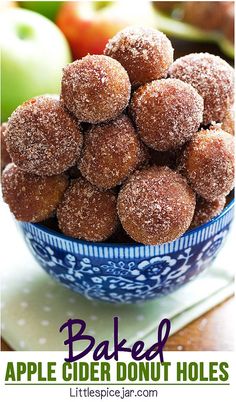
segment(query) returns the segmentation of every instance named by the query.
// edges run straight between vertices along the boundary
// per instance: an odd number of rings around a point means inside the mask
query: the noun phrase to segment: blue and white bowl
[[[218,217],[203,225],[186,233],[178,239],[172,242],[157,246],[99,243],[95,243],[77,240],[51,230],[39,224],[19,223],[24,235],[25,240],[35,258],[47,273],[65,286],[82,294],[87,298],[116,303],[134,303],[149,300],[172,292],[194,278],[211,264],[223,245],[229,231],[233,216],[233,200]]]

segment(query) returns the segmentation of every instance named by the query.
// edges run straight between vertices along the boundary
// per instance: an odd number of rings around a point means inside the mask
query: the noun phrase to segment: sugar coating
[[[222,121],[222,126],[221,124],[222,129],[230,134],[234,135],[235,127],[235,125],[234,120],[235,122],[234,113],[234,109],[233,107],[228,110],[227,111],[223,120]]]
[[[98,189],[83,178],[73,180],[70,186],[65,193],[62,201],[57,211],[57,215],[59,226],[63,233],[73,237],[90,241],[102,241],[110,237],[115,230],[118,224],[118,220],[116,208],[116,195],[111,191],[106,191]]]
[[[123,227],[130,236],[136,241],[145,244],[155,245],[171,241],[182,235],[188,228],[192,220],[195,207],[195,194],[189,186],[184,178],[178,173],[173,171],[167,167],[158,167],[154,166],[134,173],[121,190],[118,196],[118,201],[117,205],[119,217]]]
[[[119,32],[112,38],[108,42],[103,53],[119,61],[127,71],[132,85],[135,86],[149,82],[153,80],[165,77],[167,71],[173,60],[173,49],[171,43],[165,34],[152,28],[136,27],[128,27]]]
[[[3,125],[1,129],[14,162],[20,167],[9,164],[3,174],[3,196],[16,218],[21,221],[42,222],[54,230],[60,230],[66,235],[89,241],[139,242],[145,244],[160,244],[174,240],[183,234],[186,230],[203,224],[221,212],[225,204],[225,197],[233,187],[234,173],[233,137],[225,131],[233,134],[233,69],[223,60],[207,53],[191,54],[173,62],[173,50],[170,42],[164,34],[151,28],[130,27],[123,30],[108,42],[103,55],[87,56],[70,64],[64,69],[60,99],[51,95],[40,96],[26,102],[13,113],[7,126]],[[129,111],[124,111],[130,102],[131,82],[134,90]],[[210,129],[198,131],[204,125]],[[179,158],[182,162],[175,171]],[[85,138],[83,147],[82,128]]]
[[[227,195],[232,190],[234,183],[234,137],[231,135],[225,132],[219,127],[214,126],[208,130],[201,130],[185,148],[179,168],[179,171],[186,176],[193,189],[202,197],[209,201],[213,201]]]
[[[122,115],[115,120],[111,122],[93,126],[85,135],[84,145],[81,158],[79,162],[79,168],[83,176],[93,184],[100,188],[108,189],[114,187],[123,182],[125,178],[129,176],[133,172],[140,161],[141,155],[141,145],[131,121],[126,115]]]
[[[68,179],[64,174],[47,177],[43,177],[27,173],[11,163],[4,169],[2,177],[2,189],[4,201],[8,204],[11,211],[13,213],[17,220],[28,222],[39,222],[50,217],[56,209],[61,200],[64,193],[68,185]]]
[[[185,82],[192,85],[204,99],[204,124],[208,124],[213,121],[220,122],[223,120],[227,111],[231,106],[233,102],[234,90],[234,70],[228,63],[219,57],[208,53],[192,53],[176,60],[169,69],[169,73],[170,77],[180,79]]]
[[[131,87],[128,75],[119,62],[107,56],[101,55],[89,55],[79,60],[75,61],[64,68],[61,87],[61,99],[67,109],[76,116],[79,121],[90,123],[98,123],[113,119],[119,115],[127,106],[130,98]]]
[[[198,195],[196,203],[196,206],[193,219],[190,226],[191,229],[199,226],[205,223],[206,223],[221,213],[226,203],[226,198],[225,196],[221,196],[221,197],[213,201],[208,201],[203,198],[199,196]]]
[[[61,173],[70,167],[74,165],[80,154],[83,137],[79,126],[77,122],[62,106],[60,102],[56,97],[44,95],[32,99],[24,103],[15,110],[9,120],[7,129],[5,133],[5,138],[8,150],[14,163],[26,172],[41,175],[49,176]]]
[[[150,147],[158,151],[165,151],[174,149],[179,147],[191,139],[198,129],[203,117],[203,100],[196,90],[188,84],[176,79],[155,80],[139,88],[134,94],[131,101],[130,109],[139,134],[142,140]]]
[[[5,139],[4,137],[4,133],[7,127],[7,123],[3,123],[0,127],[1,145],[1,170],[3,170],[7,164],[11,162],[11,158],[7,150],[6,145]]]
[[[142,141],[140,141],[139,154],[139,159],[138,163],[136,167],[136,169],[140,169],[143,167],[148,167],[146,166],[150,165],[151,159],[151,149],[146,146]]]

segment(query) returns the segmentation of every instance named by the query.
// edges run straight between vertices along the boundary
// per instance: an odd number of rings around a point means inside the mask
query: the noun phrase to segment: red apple
[[[56,22],[66,37],[70,45],[74,59],[80,58],[88,54],[99,54],[103,53],[104,48],[109,38],[113,36],[120,30],[130,25],[144,25],[153,26],[153,13],[151,5],[148,1],[144,1],[135,6],[134,2],[121,1],[111,2],[79,1],[73,2],[70,1],[63,4],[59,11]]]

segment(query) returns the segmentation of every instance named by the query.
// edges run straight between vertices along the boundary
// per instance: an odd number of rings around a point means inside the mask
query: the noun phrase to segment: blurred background
[[[109,38],[125,27],[131,25],[137,25],[152,26],[166,33],[171,40],[175,51],[175,59],[187,53],[205,51],[219,55],[232,64],[234,55],[234,2],[230,1],[181,1],[124,1],[17,1],[1,1],[0,16],[0,21],[2,61],[1,70],[2,93],[1,122],[6,121],[14,109],[25,100],[44,93],[58,93],[60,89],[60,79],[63,66],[72,60],[80,58],[88,54],[101,54]]]

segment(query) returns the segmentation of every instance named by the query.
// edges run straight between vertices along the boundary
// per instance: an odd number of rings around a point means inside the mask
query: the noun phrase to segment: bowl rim
[[[65,235],[56,231],[57,230],[47,228],[47,227],[40,223],[24,222],[18,222],[21,224],[29,224],[47,233],[47,234],[56,236],[65,240],[81,244],[90,246],[111,247],[119,247],[133,248],[134,246],[139,247],[151,246],[149,245],[145,245],[141,243],[122,243],[100,242],[94,242],[90,241],[82,240]],[[214,224],[216,221],[220,219],[228,212],[234,207],[235,199],[234,197],[223,210],[221,213],[211,220],[195,228],[186,231],[183,235],[176,239],[170,242],[156,245],[152,245],[155,247],[174,242],[191,234],[195,232],[196,233],[203,230],[208,227]]]

